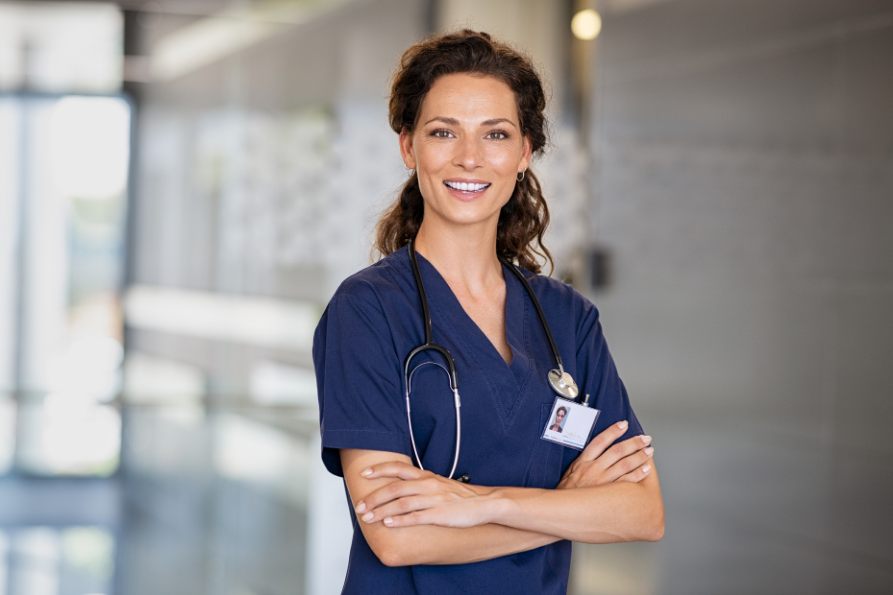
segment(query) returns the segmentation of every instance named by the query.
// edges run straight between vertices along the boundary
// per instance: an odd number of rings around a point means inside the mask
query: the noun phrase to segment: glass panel
[[[27,594],[32,595],[59,595],[59,569],[60,543],[58,530],[48,527],[32,527],[18,530],[12,533],[11,548],[10,581],[11,595]]]
[[[11,395],[15,385],[15,347],[16,335],[17,279],[19,199],[19,173],[21,166],[19,155],[20,146],[21,106],[18,100],[0,97],[0,475],[7,473],[12,465],[15,448],[16,425],[15,420],[15,406]],[[0,595],[4,594],[5,580],[0,575]],[[5,559],[5,554],[0,550],[0,558]],[[0,25],[0,39],[2,35],[3,25]]]
[[[0,2],[0,90],[24,89],[57,92],[81,91],[99,93],[116,91],[120,89],[122,74],[122,38],[123,24],[120,10],[114,4],[77,2],[51,3]]]
[[[42,526],[30,526],[11,531],[8,535],[0,531],[0,595],[62,595],[101,594],[110,593],[114,567],[116,542],[112,534],[106,528],[86,526],[72,526],[61,528]]]
[[[18,356],[16,385],[21,395],[18,419],[17,465],[27,473],[107,475],[116,469],[120,442],[120,414],[106,404],[117,396],[121,384],[122,326],[118,293],[122,270],[125,199],[129,150],[130,106],[120,98],[71,96],[57,99],[20,99],[22,180],[18,190],[22,240],[17,272],[9,286],[19,293],[6,299],[18,305],[18,338],[3,337],[0,341],[17,341]]]
[[[0,475],[8,473],[11,469],[14,461],[15,451],[16,429],[16,404],[14,400],[8,397],[0,397]]]
[[[19,176],[21,165],[19,158],[20,144],[21,106],[18,100],[0,98],[0,399],[11,390],[14,384],[14,341],[16,330],[15,324],[18,228]]]
[[[74,594],[104,594],[110,592],[115,560],[115,539],[107,530],[97,527],[69,527],[62,530],[61,535],[62,566],[61,573],[62,595],[69,593]]]
[[[0,530],[0,595],[7,595],[8,575],[8,567],[9,545],[7,534],[4,531]]]

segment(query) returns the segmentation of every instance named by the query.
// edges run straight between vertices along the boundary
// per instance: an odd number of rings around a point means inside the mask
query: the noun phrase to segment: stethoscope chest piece
[[[561,369],[551,369],[548,375],[549,382],[552,388],[562,397],[573,400],[577,398],[579,394],[579,390],[571,375]]]

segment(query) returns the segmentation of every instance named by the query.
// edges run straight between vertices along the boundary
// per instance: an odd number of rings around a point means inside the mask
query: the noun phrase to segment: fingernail
[[[374,517],[374,513],[370,511],[363,515],[362,518],[365,521],[369,521]]]
[[[366,507],[365,503],[361,501],[358,505],[357,504],[356,511],[357,513],[361,513],[365,511]]]
[[[372,470],[373,469],[369,468],[361,472],[361,476],[368,476],[372,474]]]
[[[653,454],[654,450],[652,447],[647,447],[649,448],[644,449],[645,454],[649,456],[650,456]]]
[[[626,429],[628,425],[628,422],[626,421],[622,421],[617,424],[620,429]]]
[[[390,525],[393,523],[393,519],[390,517],[386,517],[383,521],[385,525]]]
[[[651,442],[652,438],[651,436],[647,436],[643,435],[641,438],[644,444],[648,444]]]
[[[645,465],[644,467],[643,465],[642,471],[645,475],[646,474],[651,470],[651,467],[649,465]]]

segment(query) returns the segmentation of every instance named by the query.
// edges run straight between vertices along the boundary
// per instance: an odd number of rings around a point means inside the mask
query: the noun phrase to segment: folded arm
[[[572,465],[556,490],[521,488],[494,488],[462,484],[415,468],[405,456],[380,451],[344,450],[341,455],[345,478],[365,537],[376,555],[387,565],[432,564],[453,564],[480,561],[536,548],[564,539],[596,543],[660,539],[663,533],[663,510],[658,481],[650,461],[653,450],[648,445],[650,438],[637,437],[610,446],[626,429],[625,423],[614,425],[595,438]]]
[[[490,523],[467,528],[458,528],[427,525],[398,528],[389,527],[379,522],[364,522],[362,518],[367,509],[356,510],[364,536],[375,554],[386,566],[398,566],[420,564],[457,564],[481,561],[537,548],[558,541],[558,537],[551,536]],[[367,479],[361,475],[362,471],[382,464],[399,463],[414,469],[408,457],[390,452],[348,449],[340,451],[344,476],[355,508],[373,492],[389,485],[399,485],[402,480],[394,477]],[[479,486],[470,486],[453,482],[473,493],[477,493]]]
[[[564,539],[588,543],[610,543],[632,541],[656,541],[662,538],[664,530],[663,512],[656,472],[640,483],[618,483],[566,490],[550,490],[511,488],[498,488],[490,494],[488,521],[531,531],[536,531],[559,536]]]

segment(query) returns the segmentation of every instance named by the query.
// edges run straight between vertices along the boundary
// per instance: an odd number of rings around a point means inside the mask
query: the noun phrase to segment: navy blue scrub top
[[[486,336],[468,316],[444,279],[424,257],[417,255],[431,310],[434,341],[446,347],[456,360],[462,415],[461,451],[455,476],[468,472],[474,485],[554,488],[579,452],[541,439],[555,398],[546,374],[557,365],[532,302],[519,281],[506,269],[506,336],[514,357],[508,366]],[[319,323],[314,336],[313,356],[318,386],[323,462],[332,474],[343,476],[338,449],[347,448],[396,452],[413,458],[406,417],[402,370],[405,355],[425,340],[421,307],[406,247],[345,280],[333,297]],[[343,594],[445,594],[460,593],[566,594],[572,543],[563,540],[534,550],[470,564],[385,567],[368,546],[348,499],[354,532]],[[624,439],[643,433],[607,348],[596,307],[567,284],[523,270],[543,307],[565,366],[583,392],[591,395],[590,405],[601,411],[592,437],[621,420],[630,421]],[[424,468],[446,476],[450,472],[455,446],[455,412],[447,374],[437,366],[427,365],[415,372],[411,397],[414,432]],[[440,357],[435,354],[416,356],[414,364]]]

